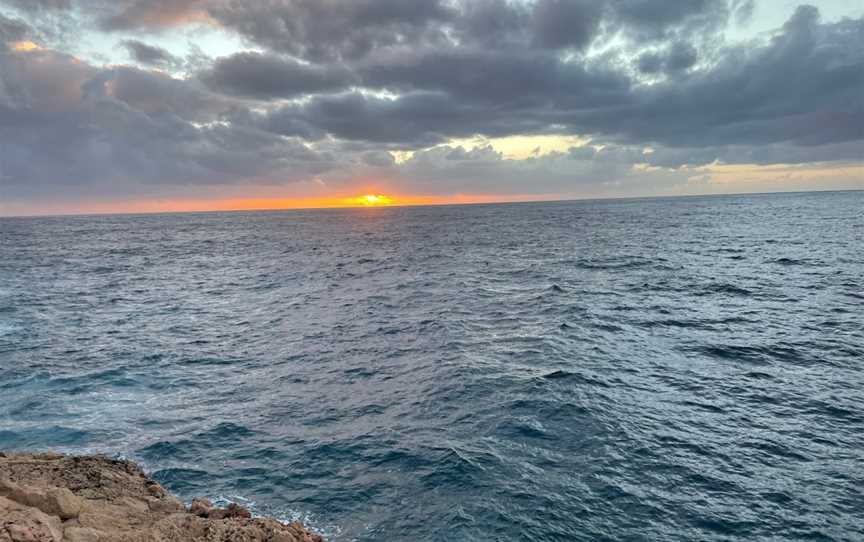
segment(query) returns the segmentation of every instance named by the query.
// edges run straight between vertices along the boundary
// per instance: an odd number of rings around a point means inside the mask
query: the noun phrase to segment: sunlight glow
[[[382,208],[394,206],[439,205],[540,201],[549,200],[549,196],[526,194],[492,195],[486,194],[414,195],[400,194],[395,196],[383,196],[390,202],[373,205],[360,203],[367,196],[347,197],[315,197],[283,198],[274,197],[207,199],[180,198],[172,199],[81,201],[71,208],[67,202],[42,202],[38,208],[0,200],[0,215],[18,216],[78,214],[157,213],[237,211],[342,208]],[[381,194],[367,194],[377,196]]]
[[[35,43],[31,41],[19,41],[11,44],[12,51],[21,52],[27,52],[41,49],[41,47]]]
[[[494,138],[478,137],[459,139],[451,139],[447,144],[453,146],[461,146],[468,151],[489,145],[497,152],[501,152],[505,159],[519,160],[544,156],[555,152],[566,153],[572,147],[578,147],[590,143],[590,138],[573,135],[559,134],[541,134],[536,135],[517,135]]]
[[[345,203],[349,205],[372,206],[386,206],[395,204],[394,200],[389,196],[378,194],[367,194],[360,196],[346,199]]]

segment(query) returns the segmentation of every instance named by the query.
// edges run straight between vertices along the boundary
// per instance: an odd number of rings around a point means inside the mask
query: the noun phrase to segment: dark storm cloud
[[[159,66],[170,65],[178,60],[166,50],[160,47],[151,45],[137,40],[129,40],[122,41],[122,44],[129,52],[132,58],[139,63],[147,65]]]
[[[285,98],[303,94],[338,90],[355,83],[355,76],[344,66],[320,66],[301,63],[295,60],[257,53],[239,53],[218,60],[213,67],[200,74],[200,78],[212,89],[232,95],[263,99],[278,97]]]

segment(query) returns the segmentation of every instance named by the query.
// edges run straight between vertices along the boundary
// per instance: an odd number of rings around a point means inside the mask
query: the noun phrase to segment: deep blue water
[[[141,462],[156,478],[185,499],[195,495],[240,500],[264,513],[303,518],[335,541],[812,540],[864,540],[864,192],[851,192],[503,205],[278,212],[0,219],[0,449],[44,448],[125,456]]]

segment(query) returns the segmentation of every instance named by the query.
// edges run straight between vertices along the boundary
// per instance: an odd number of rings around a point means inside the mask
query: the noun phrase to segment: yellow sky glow
[[[19,41],[11,44],[11,49],[18,52],[27,52],[42,49],[39,45],[31,41]]]
[[[516,160],[529,158],[535,156],[543,156],[555,152],[566,152],[572,147],[578,147],[586,144],[591,140],[580,136],[548,134],[550,135],[517,135],[505,137],[493,138],[478,137],[467,139],[452,140],[448,143],[455,146],[461,146],[469,150],[488,145],[508,159]]]
[[[43,201],[37,206],[0,200],[0,216],[30,215],[136,213],[269,210],[320,208],[372,208],[376,207],[541,201],[595,197],[674,195],[674,192],[617,193],[613,191],[604,193],[514,194],[486,194],[458,193],[441,195],[401,194],[391,190],[395,187],[386,183],[365,179],[355,185],[356,192],[349,194],[329,191],[314,193],[309,192],[322,187],[315,183],[300,183],[292,187],[293,195],[283,196],[270,188],[265,191],[238,190],[234,193],[210,198],[179,194],[173,197],[140,199],[80,200],[76,203]],[[813,189],[812,179],[822,181],[825,189],[864,189],[864,164],[815,164],[762,166],[753,164],[727,165],[714,164],[690,169],[692,186],[676,186],[683,194],[738,193],[804,189]]]
[[[735,185],[745,188],[749,185],[755,184],[788,186],[793,187],[797,184],[823,180],[828,181],[844,178],[848,179],[851,188],[864,188],[864,165],[855,164],[809,163],[807,164],[782,164],[764,165],[742,164],[718,164],[692,169],[697,172],[710,174],[713,182],[724,186]]]
[[[361,196],[346,198],[344,200],[345,206],[387,206],[396,204],[396,201],[392,198],[388,196],[379,194],[366,194]]]
[[[12,205],[0,203],[0,215],[104,214],[170,213],[179,212],[261,211],[266,210],[329,209],[355,209],[398,206],[438,205],[517,202],[526,201],[544,201],[559,198],[526,194],[503,195],[457,194],[442,196],[394,195],[368,194],[384,199],[374,203],[361,203],[367,195],[345,197],[287,198],[262,197],[258,198],[194,199],[188,198],[121,201],[87,201],[72,205],[65,203],[52,204],[47,202],[40,204],[38,211],[25,207],[18,208]]]

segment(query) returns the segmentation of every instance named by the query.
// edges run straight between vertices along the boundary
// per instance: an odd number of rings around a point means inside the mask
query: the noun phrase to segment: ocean
[[[398,208],[0,219],[0,449],[45,449],[126,457],[140,462],[153,477],[183,499],[199,496],[244,503],[259,513],[301,519],[333,541],[864,540],[864,192],[817,193]]]

